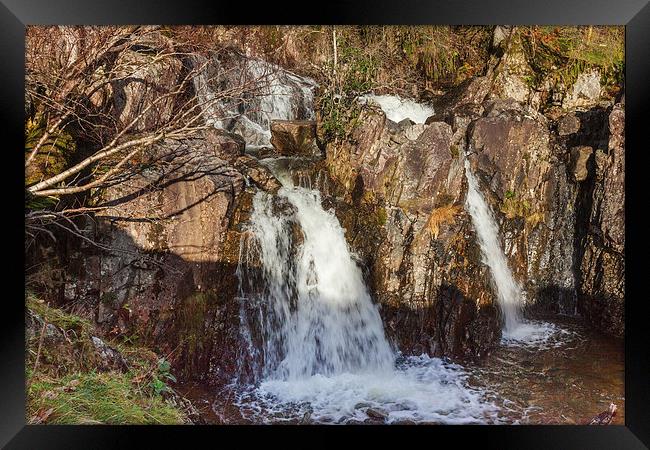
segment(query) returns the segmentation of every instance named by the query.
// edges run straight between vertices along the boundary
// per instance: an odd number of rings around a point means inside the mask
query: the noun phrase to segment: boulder
[[[208,133],[184,140],[165,140],[150,151],[144,168],[121,182],[103,189],[98,197],[102,209],[88,224],[88,235],[104,247],[78,248],[70,254],[66,276],[78,297],[95,306],[95,317],[101,331],[139,336],[143,345],[158,349],[162,354],[173,353],[172,362],[180,378],[216,381],[233,373],[238,345],[238,305],[235,300],[238,284],[236,273],[239,258],[240,224],[250,212],[251,192],[245,191],[245,176],[227,161],[215,155],[238,155],[242,146],[226,134]],[[97,265],[84,262],[97,259]]]
[[[570,109],[592,107],[598,104],[601,98],[601,93],[600,74],[596,69],[579,74],[573,85],[564,98],[561,106],[566,109]]]
[[[321,154],[316,143],[316,125],[315,121],[305,120],[273,120],[271,123],[271,143],[276,150],[281,154],[285,156],[317,156]]]

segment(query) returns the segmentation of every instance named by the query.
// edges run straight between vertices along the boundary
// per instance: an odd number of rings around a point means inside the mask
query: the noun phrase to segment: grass
[[[567,86],[573,85],[579,75],[589,69],[597,69],[601,75],[601,81],[607,91],[614,94],[620,87],[624,79],[625,57],[624,27],[602,26],[578,26],[570,27],[536,26],[519,28],[527,58],[536,75],[534,84],[540,82],[546,77],[551,77],[554,82],[561,82]]]
[[[44,302],[39,300],[33,293],[27,293],[25,299],[27,308],[34,312],[47,322],[56,326],[65,331],[75,331],[77,334],[82,333],[88,333],[92,327],[91,323],[87,320],[71,314],[69,314],[57,308],[51,307]]]
[[[115,342],[104,339],[107,344],[118,350],[128,363],[128,371],[98,371],[99,360],[91,338],[94,333],[92,324],[87,320],[52,307],[41,301],[33,293],[28,293],[25,300],[27,309],[47,323],[55,326],[60,332],[61,337],[53,341],[46,339],[41,342],[41,327],[37,325],[34,336],[27,342],[26,364],[27,372],[27,413],[29,423],[76,424],[178,424],[187,423],[186,414],[180,409],[167,402],[162,394],[170,392],[165,381],[176,381],[169,372],[169,363],[147,348]],[[35,364],[38,353],[39,365]]]
[[[426,227],[435,240],[439,233],[442,224],[453,222],[460,209],[460,206],[448,204],[434,209],[429,217]]]
[[[134,374],[130,372],[125,374],[110,372],[103,373],[89,372],[71,374],[59,379],[41,376],[32,379],[28,389],[28,414],[31,423],[72,424],[174,424],[184,423],[185,418],[182,412],[165,402],[163,397],[150,394],[145,386],[140,387]]]

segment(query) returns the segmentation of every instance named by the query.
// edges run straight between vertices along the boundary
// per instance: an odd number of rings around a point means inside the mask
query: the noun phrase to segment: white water
[[[543,348],[556,342],[564,330],[549,323],[537,321],[530,321],[522,319],[522,289],[513,276],[509,268],[507,259],[501,247],[499,240],[499,230],[489,206],[481,194],[477,181],[470,169],[469,160],[465,158],[465,172],[468,183],[468,191],[466,201],[466,208],[470,215],[479,240],[483,261],[489,268],[497,295],[497,300],[503,316],[502,343],[506,345]]]
[[[377,103],[385,113],[387,118],[395,122],[399,122],[407,118],[411,119],[413,122],[421,124],[425,123],[426,119],[434,114],[434,110],[431,106],[408,99],[404,99],[398,96],[390,95],[367,95],[359,98],[360,101],[365,102],[371,101]]]
[[[231,131],[243,137],[247,145],[252,147],[269,146],[271,137],[270,126],[271,120],[314,120],[313,108],[314,98],[313,90],[317,85],[314,80],[294,74],[276,65],[255,58],[241,58],[237,72],[231,67],[223,70],[217,61],[212,62],[220,68],[220,75],[213,79],[208,79],[205,70],[194,78],[194,85],[202,104],[207,122],[214,127]],[[214,89],[227,90],[234,90],[241,85],[249,85],[246,98],[227,98],[218,99]],[[205,61],[197,61],[197,65]]]
[[[394,353],[385,336],[381,319],[364,283],[361,271],[349,250],[342,227],[333,212],[322,209],[319,191],[292,185],[290,175],[277,173],[284,185],[275,197],[261,191],[255,195],[250,223],[248,249],[241,255],[249,267],[260,261],[261,271],[257,276],[240,269],[242,312],[242,336],[249,341],[250,356],[257,361],[258,382],[243,388],[236,402],[252,421],[294,420],[309,412],[312,421],[340,423],[351,420],[365,420],[368,407],[380,408],[387,416],[386,421],[393,422],[406,419],[418,422],[457,423],[480,423],[496,421],[496,407],[484,398],[486,392],[468,388],[466,372],[459,366],[426,356],[403,358]]]

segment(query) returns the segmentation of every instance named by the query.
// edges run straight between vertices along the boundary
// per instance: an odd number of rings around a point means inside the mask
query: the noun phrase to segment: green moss
[[[387,221],[387,213],[385,208],[380,206],[377,210],[377,223],[381,226],[385,225]]]
[[[71,314],[66,313],[59,309],[50,307],[44,302],[38,299],[35,295],[28,293],[25,298],[26,302],[26,307],[35,313],[48,323],[52,324],[65,331],[75,331],[77,334],[84,333],[88,334],[92,327],[91,323],[87,320]]]
[[[72,135],[64,130],[55,130],[46,140],[30,165],[26,168],[25,179],[26,185],[30,185],[38,182],[62,172],[68,165],[69,160],[76,151],[76,143]],[[30,118],[25,122],[25,159],[29,156],[31,152],[40,140],[46,130],[46,122],[41,116]]]

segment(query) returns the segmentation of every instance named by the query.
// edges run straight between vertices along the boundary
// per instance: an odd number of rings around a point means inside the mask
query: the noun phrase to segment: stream
[[[191,383],[180,386],[179,391],[192,400],[208,423],[233,424],[527,424],[583,424],[615,402],[619,409],[613,423],[624,424],[623,343],[590,331],[575,317],[525,318],[520,286],[515,282],[499,242],[499,229],[467,163],[464,170],[469,185],[466,206],[476,230],[484,262],[490,270],[496,297],[503,319],[503,337],[499,346],[480,361],[451,361],[426,355],[404,356],[386,337],[379,308],[365,283],[359,263],[346,242],[344,231],[332,210],[324,210],[320,191],[308,180],[296,181],[291,169],[280,159],[261,160],[283,184],[277,195],[259,191],[254,195],[252,215],[241,243],[239,277],[240,334],[243,343],[238,372],[228,384],[213,388]],[[312,84],[288,75],[296,94],[272,84],[270,93],[258,102],[269,109],[263,120],[249,113],[229,128],[242,133],[250,146],[268,144],[268,123],[275,118],[296,119],[299,110],[313,116]],[[395,120],[414,115],[421,124],[432,111],[417,104],[383,96],[372,98]],[[301,106],[286,99],[292,95],[309,104]],[[261,71],[258,62],[249,71]]]

